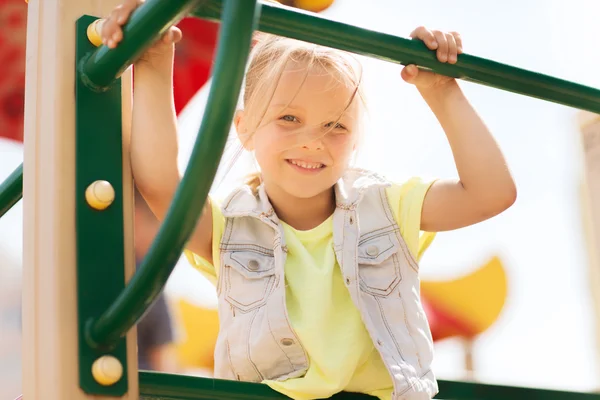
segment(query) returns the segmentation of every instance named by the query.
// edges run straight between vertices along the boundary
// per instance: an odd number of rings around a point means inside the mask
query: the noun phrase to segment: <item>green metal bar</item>
[[[95,321],[90,322],[87,336],[90,343],[101,344],[112,343],[127,332],[143,314],[162,290],[199,218],[219,164],[224,148],[240,91],[252,36],[260,10],[255,0],[226,0],[224,4],[222,25],[220,30],[213,82],[201,127],[187,169],[175,195],[173,202],[152,246],[137,272],[126,288],[110,307]]]
[[[123,40],[114,50],[102,45],[81,65],[81,77],[84,83],[94,89],[101,90],[107,87],[137,58],[146,50],[172,25],[200,4],[202,0],[148,0],[131,14],[129,21],[123,28]]]
[[[169,399],[186,400],[209,399],[248,400],[289,399],[285,396],[263,384],[194,377],[151,372],[144,372],[139,373],[140,395],[142,399]],[[518,400],[522,399],[533,400],[600,400],[600,394],[561,391],[533,388],[494,385],[466,382],[439,380],[440,393],[435,398],[474,400]],[[338,400],[362,400],[375,398],[364,394],[343,392],[335,395],[331,398]]]
[[[292,9],[264,3],[258,29],[265,32],[297,39],[405,65],[414,64],[441,74],[512,92],[537,98],[580,109],[600,113],[600,90],[586,86],[478,57],[462,53],[454,65],[438,62],[434,51],[429,51],[421,41],[407,39],[362,28],[339,22],[329,20],[314,14],[297,12]],[[195,10],[192,14],[201,18],[219,20],[222,0],[209,0]]]
[[[524,387],[506,386],[467,382],[438,380],[440,393],[436,398],[478,400],[482,399],[489,400],[506,400],[508,399],[515,400],[600,400],[600,394],[594,393],[572,392],[545,389]]]
[[[78,376],[80,389],[89,395],[121,397],[129,391],[129,378],[127,373],[112,385],[101,385],[92,375],[92,365],[100,356],[109,355],[116,357],[126,372],[128,367],[126,339],[122,338],[109,349],[90,346],[86,340],[86,322],[102,313],[125,288],[125,251],[123,177],[122,92],[120,78],[103,92],[93,90],[80,79],[75,79],[75,175],[74,190],[76,278],[77,292],[77,321],[78,339],[74,344],[78,349]],[[84,14],[76,22],[75,61],[72,67],[76,74],[79,63],[97,49],[89,40],[86,33],[89,25],[98,18]],[[99,180],[108,181],[116,193],[114,199],[107,208],[100,210],[91,207],[86,198],[86,192],[90,184]]]
[[[22,198],[23,184],[23,165],[21,164],[7,177],[5,181],[0,184],[0,218],[6,213]]]
[[[196,377],[143,371],[139,373],[140,396],[141,400],[159,399],[184,400],[211,399],[246,400],[280,400],[290,398],[273,390],[268,386],[264,384]],[[364,394],[344,392],[333,395],[331,399],[342,400],[364,400],[377,398]]]

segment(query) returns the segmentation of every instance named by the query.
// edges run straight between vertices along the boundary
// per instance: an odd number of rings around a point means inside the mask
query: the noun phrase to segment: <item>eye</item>
[[[280,116],[280,120],[282,120],[288,122],[299,122],[297,118],[295,116],[291,115],[285,115],[281,117]]]
[[[346,130],[347,128],[343,125],[339,123],[336,123],[335,127],[332,129],[337,129]],[[330,122],[325,125],[326,128],[331,128],[333,124],[333,122]]]

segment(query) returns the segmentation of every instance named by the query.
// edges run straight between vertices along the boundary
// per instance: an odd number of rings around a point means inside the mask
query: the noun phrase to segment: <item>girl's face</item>
[[[331,189],[348,167],[357,142],[359,109],[358,100],[354,99],[349,103],[356,89],[343,83],[341,77],[321,67],[314,67],[307,71],[306,67],[295,63],[289,63],[282,75],[269,104],[261,124],[255,132],[244,137],[249,122],[243,112],[236,119],[236,125],[246,148],[255,152],[267,190],[276,188],[298,198],[311,198]]]

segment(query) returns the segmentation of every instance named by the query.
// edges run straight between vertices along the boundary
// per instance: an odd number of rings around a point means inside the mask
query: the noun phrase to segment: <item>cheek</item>
[[[275,126],[268,126],[270,127],[265,127],[255,133],[255,150],[257,154],[266,155],[270,154],[275,155],[280,154],[298,145],[298,140],[297,136],[285,130],[279,129]]]
[[[254,144],[254,150],[256,159],[261,166],[274,162],[274,161],[280,152],[281,143],[277,138],[276,132],[271,132],[273,131],[264,129],[255,133]]]
[[[351,159],[354,149],[356,142],[354,135],[338,135],[330,137],[328,146],[330,150],[331,154],[333,158],[339,161],[346,161]]]

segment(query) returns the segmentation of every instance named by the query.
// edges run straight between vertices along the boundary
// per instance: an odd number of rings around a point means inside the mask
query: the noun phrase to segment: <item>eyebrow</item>
[[[305,111],[304,108],[291,105],[287,103],[277,103],[279,104],[274,104],[269,106],[269,109],[274,108],[278,108],[283,110],[286,109],[292,109],[301,111]]]

